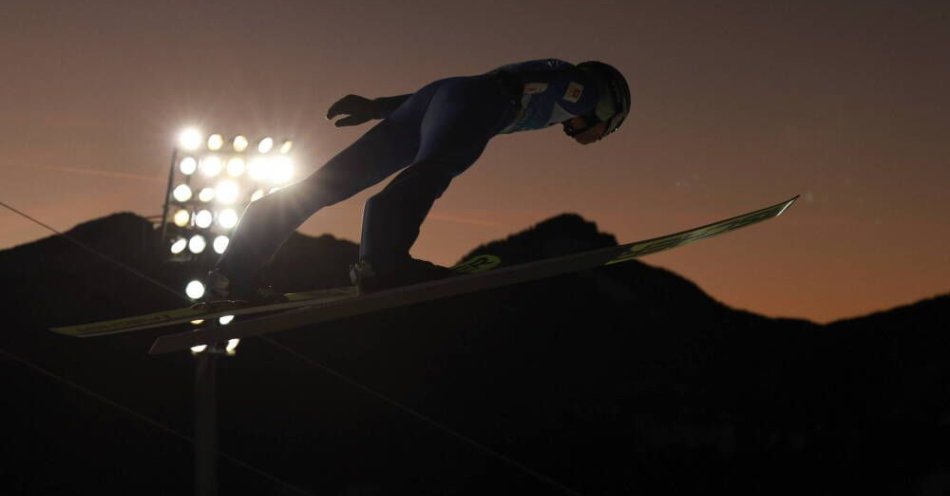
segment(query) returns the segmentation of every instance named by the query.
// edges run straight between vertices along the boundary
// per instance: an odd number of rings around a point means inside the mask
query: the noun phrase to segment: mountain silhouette
[[[242,342],[235,357],[218,362],[221,493],[296,494],[290,485],[311,494],[689,494],[719,492],[750,494],[937,494],[950,488],[946,451],[950,410],[948,371],[950,294],[858,318],[820,325],[801,319],[773,319],[728,307],[671,271],[633,262],[369,314]],[[81,224],[71,231],[0,252],[5,327],[0,336],[0,359],[6,387],[0,406],[4,428],[2,486],[9,494],[77,494],[97,492],[179,493],[192,491],[193,463],[194,359],[187,353],[148,357],[149,343],[169,329],[83,339],[53,335],[47,328],[183,306],[180,292],[195,270],[165,261],[160,232],[147,220],[127,212]],[[348,265],[358,258],[358,245],[329,236],[293,235],[264,270],[267,280],[288,291],[346,285]],[[615,238],[576,214],[562,214],[464,255],[491,253],[513,262],[525,262],[618,244]]]

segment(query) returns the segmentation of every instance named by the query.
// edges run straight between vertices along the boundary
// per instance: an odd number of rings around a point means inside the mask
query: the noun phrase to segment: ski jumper
[[[410,248],[418,237],[420,226],[434,203],[444,192],[453,178],[463,172],[477,160],[491,138],[499,134],[545,128],[576,116],[592,112],[598,101],[598,88],[591,76],[569,63],[554,58],[508,65],[482,75],[447,78],[430,83],[413,94],[377,99],[393,109],[383,120],[305,179],[251,203],[246,209],[226,251],[216,266],[234,281],[249,282],[284,242],[303,222],[320,209],[342,201],[402,170],[383,190],[365,203],[359,256],[383,271],[408,259]]]

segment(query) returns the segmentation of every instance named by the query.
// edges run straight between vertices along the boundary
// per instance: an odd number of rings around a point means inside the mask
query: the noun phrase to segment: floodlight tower
[[[245,135],[237,135],[227,140],[222,134],[205,135],[197,129],[189,128],[181,132],[173,152],[162,218],[162,238],[167,262],[187,264],[192,275],[184,290],[188,297],[196,301],[205,295],[202,278],[226,250],[232,233],[247,205],[289,184],[294,176],[294,162],[290,154],[293,143],[289,138],[276,147],[273,137],[264,137],[251,144]],[[201,496],[217,496],[217,435],[216,362],[218,357],[234,355],[240,340],[234,339],[227,342],[191,348],[196,358],[195,399],[196,438],[195,443],[195,493]],[[234,316],[225,316],[209,324],[215,326],[229,324]],[[197,320],[196,325],[210,325]]]
[[[195,268],[194,277],[186,287],[186,294],[195,301],[204,296],[203,275],[226,250],[233,230],[240,220],[240,214],[248,204],[289,184],[294,176],[294,160],[290,154],[293,142],[287,138],[278,147],[273,137],[262,137],[253,144],[243,135],[237,135],[227,140],[222,134],[205,135],[193,127],[180,132],[173,153],[162,219],[162,237],[168,262],[187,263]]]

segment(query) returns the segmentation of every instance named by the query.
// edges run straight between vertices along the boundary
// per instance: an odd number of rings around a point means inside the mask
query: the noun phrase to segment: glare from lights
[[[247,138],[241,135],[237,135],[233,140],[232,145],[236,152],[244,152],[248,146],[248,142]]]
[[[238,339],[229,339],[226,348],[226,352],[230,355],[232,355],[236,353],[236,349],[241,341]]]
[[[219,318],[219,324],[222,325],[227,325],[231,323],[234,320],[235,316],[233,315],[226,315]]]
[[[263,190],[259,189],[252,194],[251,198],[251,202],[257,201],[265,196],[265,192]]]
[[[188,157],[183,158],[179,164],[179,168],[183,175],[192,175],[197,170],[198,166],[197,160],[193,157]]]
[[[178,139],[180,147],[185,150],[192,151],[196,150],[201,146],[203,139],[201,132],[194,128],[189,128],[182,131],[179,135]]]
[[[219,254],[223,254],[226,250],[228,246],[229,242],[229,237],[222,235],[221,236],[217,236],[213,242],[213,247],[215,252]]]
[[[221,211],[218,217],[218,221],[221,226],[226,229],[234,228],[237,224],[239,219],[237,213],[232,209],[226,209]]]
[[[200,201],[205,203],[210,202],[215,199],[215,189],[210,187],[204,187],[199,193],[198,197]]]
[[[173,243],[170,249],[171,253],[176,255],[182,253],[187,247],[187,240],[183,238],[177,238]]]
[[[199,345],[191,348],[191,352],[194,354],[199,354],[203,352],[207,349],[207,345]]]
[[[239,157],[234,157],[229,160],[227,164],[227,173],[233,177],[237,177],[243,175],[246,169],[246,165],[244,160]]]
[[[219,202],[223,204],[232,204],[237,201],[240,193],[240,190],[237,183],[233,181],[221,181],[216,188],[216,194]]]
[[[265,137],[259,142],[258,147],[258,151],[261,153],[269,153],[273,148],[274,144],[274,140],[269,137]]]
[[[274,187],[269,190],[267,194],[269,195],[281,190],[284,188],[277,186],[279,187]]]
[[[269,160],[263,157],[253,158],[248,166],[248,173],[251,177],[253,179],[257,181],[264,181],[268,175],[268,170],[270,165]]]
[[[208,149],[213,151],[217,151],[221,149],[224,143],[223,137],[219,134],[212,134],[208,139],[207,143]]]
[[[195,219],[195,224],[200,228],[205,229],[210,227],[213,222],[213,215],[211,211],[207,210],[201,210],[196,214]]]
[[[204,296],[205,291],[205,287],[202,282],[197,280],[193,280],[187,284],[186,289],[186,293],[188,297],[194,299],[198,299]]]
[[[189,211],[183,209],[176,212],[173,218],[174,223],[179,227],[185,227],[189,224],[191,219],[191,215]]]
[[[200,168],[203,174],[208,177],[214,177],[221,173],[223,167],[221,159],[216,156],[211,156],[201,159]]]
[[[285,155],[289,153],[291,150],[293,146],[293,141],[288,139],[283,142],[279,150],[280,153]]]
[[[187,202],[192,196],[192,191],[190,187],[183,184],[176,187],[173,191],[173,196],[176,201],[181,202]]]
[[[188,245],[190,251],[195,254],[199,254],[203,252],[206,247],[206,242],[203,236],[199,235],[195,235],[190,238]]]
[[[288,183],[292,180],[294,173],[294,167],[293,160],[288,157],[281,157],[274,160],[270,172],[270,180],[276,184],[284,184]]]

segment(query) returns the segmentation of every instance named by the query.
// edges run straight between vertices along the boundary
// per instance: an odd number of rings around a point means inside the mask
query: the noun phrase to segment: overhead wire
[[[569,487],[483,444],[478,442],[391,398],[373,389],[343,375],[320,362],[296,351],[266,336],[257,336],[263,341],[296,357],[302,361],[366,393],[443,432],[509,465],[526,473],[540,481],[571,495],[579,496],[583,495]]]
[[[0,201],[0,205],[9,210],[37,224],[62,237],[68,241],[97,256],[120,267],[166,291],[171,293],[187,302],[191,300],[184,294],[128,265],[114,258],[108,256],[78,240],[50,226],[4,202]]]
[[[127,414],[181,440],[193,445],[197,442],[191,437],[182,433],[167,425],[125,405],[119,403],[86,387],[72,381],[26,359],[0,348],[0,355],[30,369],[35,372],[50,378]],[[216,450],[211,450],[217,455],[235,465],[302,495],[312,496],[312,493],[292,484],[229,454]]]
[[[304,355],[268,337],[255,336],[265,342],[296,357],[309,365],[322,371],[418,419],[498,460],[523,472],[544,483],[574,496],[583,496],[579,492],[555,480],[440,423],[431,418],[352,379],[311,358]],[[0,205],[66,239],[87,251],[96,255],[177,296],[187,302],[192,302],[187,296],[143,273],[65,234],[0,200]],[[262,471],[220,452],[215,452],[221,456],[238,463],[257,473],[266,474]],[[90,391],[94,395],[121,409],[131,412],[128,408],[120,405]],[[193,442],[193,440],[169,428],[164,427],[161,429]],[[136,413],[137,417],[147,420],[152,425],[162,425],[152,419]],[[38,366],[31,365],[35,370],[42,371],[47,375],[53,375]],[[3,354],[13,357],[8,352]],[[27,362],[18,359],[22,364]],[[283,483],[293,488],[289,483]]]

